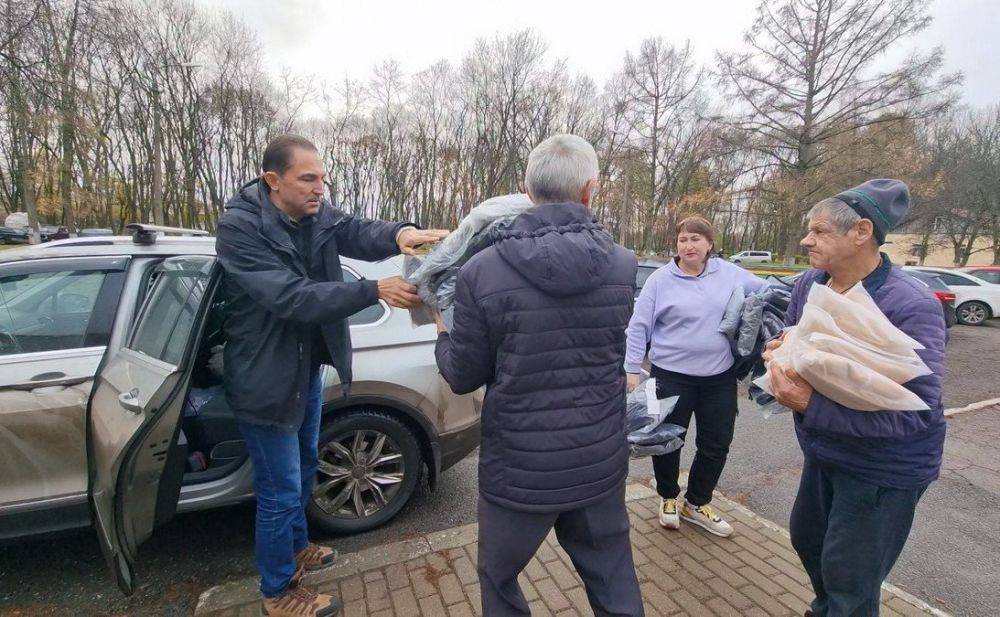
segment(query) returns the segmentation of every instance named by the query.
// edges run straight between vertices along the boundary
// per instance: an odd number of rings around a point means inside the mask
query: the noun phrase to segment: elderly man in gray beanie
[[[804,458],[800,485],[789,523],[793,544],[811,580],[816,596],[807,615],[818,617],[878,615],[881,585],[899,556],[909,534],[918,500],[940,471],[945,433],[941,395],[946,329],[940,305],[928,289],[891,263],[878,249],[909,209],[909,191],[899,180],[871,180],[818,203],[810,210],[808,233],[802,241],[814,269],[804,274],[795,286],[785,320],[790,327],[798,324],[810,287],[818,283],[842,294],[861,283],[891,323],[925,347],[917,352],[932,373],[903,384],[927,404],[927,411],[860,411],[847,408],[814,391],[808,383],[792,371],[770,362],[773,391],[778,401],[794,411],[794,425]],[[770,343],[765,361],[781,342]]]

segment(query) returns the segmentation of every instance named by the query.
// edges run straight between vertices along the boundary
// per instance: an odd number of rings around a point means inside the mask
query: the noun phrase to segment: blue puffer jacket
[[[496,245],[475,256],[461,269],[457,281],[454,329],[439,338],[436,351],[439,369],[454,391],[462,394],[487,385],[482,417],[479,486],[483,497],[501,506],[524,511],[557,512],[581,507],[605,498],[619,489],[627,474],[628,456],[624,431],[625,376],[623,368],[626,328],[632,310],[637,262],[633,253],[617,245],[582,204],[556,204],[534,207],[518,217]]]
[[[920,397],[931,409],[924,411],[857,411],[841,406],[815,391],[804,414],[794,414],[796,433],[804,454],[825,463],[838,466],[875,485],[896,488],[922,488],[937,478],[941,465],[946,426],[943,414],[942,391],[946,329],[940,303],[925,286],[892,264],[884,254],[882,264],[862,283],[891,323],[926,347],[917,353],[934,374],[917,378],[904,385]],[[814,283],[825,284],[829,275],[819,270],[811,270],[802,276],[795,286],[786,316],[786,324],[798,324],[810,288]]]

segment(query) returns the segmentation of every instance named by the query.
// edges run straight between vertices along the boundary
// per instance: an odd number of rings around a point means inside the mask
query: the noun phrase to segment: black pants
[[[478,511],[479,527],[478,568],[484,617],[499,617],[530,615],[529,608],[516,578],[526,566],[553,527],[560,545],[570,557],[584,584],[591,607],[597,616],[643,617],[644,612],[629,536],[630,524],[625,506],[624,485],[610,497],[580,509],[555,513],[534,513],[511,510],[492,503],[480,496]]]
[[[690,472],[685,498],[692,504],[698,506],[708,504],[725,465],[733,437],[737,410],[737,380],[732,371],[713,376],[702,377],[690,376],[662,369],[653,365],[651,375],[657,380],[657,398],[680,396],[675,408],[666,421],[687,428],[693,413],[697,422],[696,452]],[[658,493],[665,499],[677,498],[680,492],[678,482],[681,450],[652,458]]]
[[[908,537],[917,503],[925,489],[894,489],[870,484],[835,467],[825,465],[807,456],[804,462],[799,490],[790,517],[791,540],[812,583],[816,597],[811,606],[814,617],[866,617],[879,615],[881,585],[895,563]]]

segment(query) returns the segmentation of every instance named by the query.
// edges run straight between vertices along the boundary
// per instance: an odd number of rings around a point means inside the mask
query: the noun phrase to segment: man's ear
[[[279,176],[276,172],[272,171],[265,171],[262,175],[264,180],[267,185],[272,191],[278,189],[278,182]]]
[[[584,186],[581,192],[580,199],[580,203],[589,207],[594,193],[596,189],[597,182],[597,178],[590,178]]]
[[[873,237],[874,233],[874,229],[872,221],[868,219],[862,219],[856,224],[857,236],[857,244],[860,246],[870,241]]]

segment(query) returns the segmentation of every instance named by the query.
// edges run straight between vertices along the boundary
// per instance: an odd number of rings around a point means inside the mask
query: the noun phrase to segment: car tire
[[[307,511],[311,524],[333,534],[351,534],[371,530],[388,522],[406,505],[419,483],[424,465],[419,442],[411,429],[390,414],[378,409],[367,408],[336,415],[323,425],[319,439],[320,466],[313,495],[308,504]],[[392,456],[392,461],[371,465],[366,459],[382,438],[380,460]],[[345,476],[328,473],[346,471],[350,474]],[[345,495],[347,490],[346,502],[338,503]],[[372,482],[373,476],[382,479]]]
[[[732,263],[737,264],[741,264],[741,260],[739,259],[734,259]]]
[[[977,301],[968,301],[960,305],[956,310],[958,323],[965,325],[981,326],[991,317],[989,307],[984,303]]]

